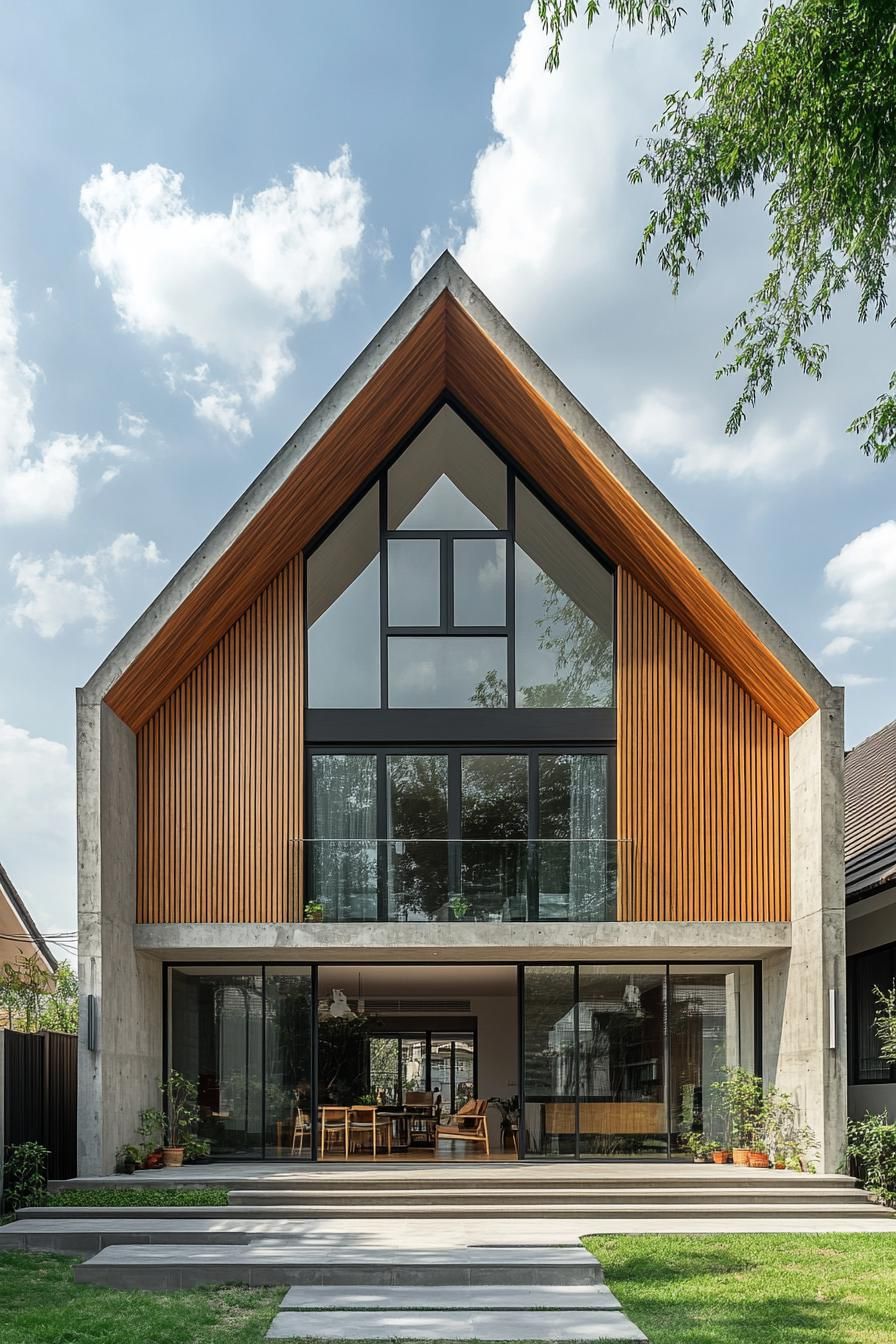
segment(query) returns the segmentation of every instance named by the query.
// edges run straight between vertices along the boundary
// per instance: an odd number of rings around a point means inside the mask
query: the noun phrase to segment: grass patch
[[[127,1292],[74,1284],[72,1276],[72,1261],[67,1257],[12,1252],[0,1254],[0,1344],[107,1344],[242,1344],[261,1344],[286,1290],[281,1288],[212,1287],[168,1293]]]
[[[227,1189],[222,1187],[206,1187],[194,1189],[180,1189],[170,1186],[160,1187],[100,1187],[92,1188],[74,1187],[46,1196],[45,1206],[105,1207],[166,1206],[227,1206]]]
[[[589,1250],[603,1263],[607,1284],[620,1300],[623,1308],[654,1344],[896,1344],[896,1234],[780,1234],[592,1236],[582,1239]]]

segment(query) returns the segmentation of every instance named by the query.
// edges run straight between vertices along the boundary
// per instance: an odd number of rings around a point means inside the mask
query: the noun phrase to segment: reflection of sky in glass
[[[458,708],[471,706],[477,688],[490,671],[506,682],[506,639],[502,637],[397,637],[389,640],[389,703],[391,708]]]
[[[491,530],[493,525],[485,514],[445,475],[441,475],[407,516],[400,524],[401,530]]]
[[[391,626],[438,626],[440,622],[440,542],[434,539],[390,539],[388,546],[388,621]]]
[[[454,545],[454,624],[461,626],[489,625],[498,626],[505,624],[506,596],[506,547],[504,539],[456,539]]]
[[[310,708],[377,708],[380,703],[379,672],[379,561],[377,556],[308,629],[308,703]]]

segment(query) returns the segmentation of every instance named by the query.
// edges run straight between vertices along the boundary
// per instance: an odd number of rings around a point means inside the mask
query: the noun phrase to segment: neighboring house
[[[888,989],[896,980],[896,720],[847,752],[845,766],[845,827],[847,969],[849,1041],[849,1113],[859,1118],[867,1111],[889,1110],[891,1118],[896,1118],[896,1067],[880,1059],[880,1044],[873,1025],[877,1005],[873,987]]]
[[[711,1123],[711,1088],[726,1066],[743,1065],[793,1093],[818,1137],[824,1171],[839,1164],[846,1110],[842,800],[842,697],[445,254],[78,694],[80,987],[98,1004],[97,1039],[81,1041],[79,1144],[83,1174],[106,1172],[171,1066],[196,1079],[204,1132],[217,1156],[298,1157],[340,1153],[340,1119],[317,1109],[372,1095],[395,1110],[413,1093],[439,1092],[445,1105],[520,1093],[520,1157],[675,1157],[686,1131]],[[387,1127],[397,1146],[432,1140],[425,1126],[397,1118]]]
[[[22,956],[27,957],[37,955],[39,961],[51,974],[56,972],[57,962],[41,934],[5,869],[0,864],[0,964],[18,962]]]

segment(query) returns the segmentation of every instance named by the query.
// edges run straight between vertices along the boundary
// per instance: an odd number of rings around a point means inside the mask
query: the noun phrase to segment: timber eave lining
[[[635,498],[529,382],[448,291],[442,293],[283,484],[106,694],[106,704],[134,730],[140,728],[263,590],[349,500],[440,397],[450,393],[499,442],[533,481],[616,563],[626,568],[736,680],[787,734],[799,727],[819,708],[813,698]]]

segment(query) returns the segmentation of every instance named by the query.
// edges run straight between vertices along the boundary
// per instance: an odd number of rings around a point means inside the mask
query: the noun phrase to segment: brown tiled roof
[[[896,721],[893,721],[848,752],[845,761],[845,847],[847,900],[853,900],[876,889],[896,884]]]

